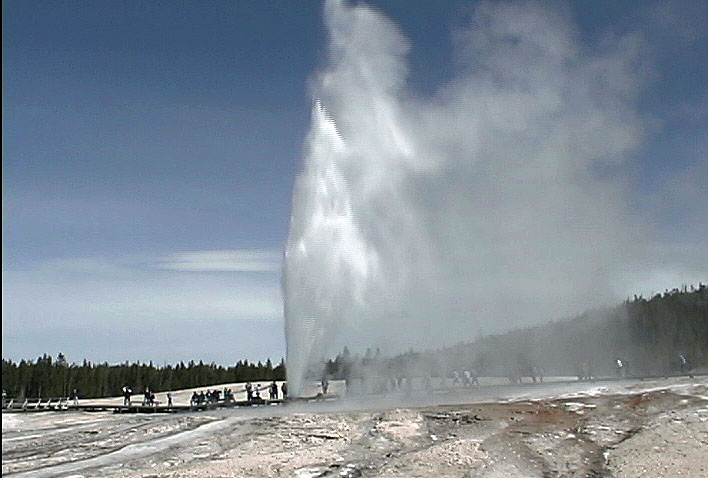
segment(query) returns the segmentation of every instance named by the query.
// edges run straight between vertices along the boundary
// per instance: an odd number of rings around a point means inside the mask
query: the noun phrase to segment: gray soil
[[[575,387],[571,393],[557,394],[557,386],[544,395],[542,386],[513,400],[372,410],[338,411],[336,406],[265,407],[252,410],[228,410],[165,415],[120,415],[82,412],[3,414],[3,476],[14,477],[254,477],[510,477],[621,477],[708,476],[708,384],[704,378],[618,383],[605,387]]]

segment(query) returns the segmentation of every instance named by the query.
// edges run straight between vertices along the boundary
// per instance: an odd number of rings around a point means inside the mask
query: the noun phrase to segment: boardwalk
[[[21,401],[9,400],[3,404],[2,412],[41,412],[54,411],[58,412],[67,411],[102,412],[109,411],[115,413],[173,413],[193,411],[201,411],[220,408],[246,407],[280,405],[284,400],[263,400],[218,402],[195,405],[175,405],[171,406],[159,405],[132,405],[100,404],[92,403],[75,405],[70,399],[26,399]]]
[[[209,410],[223,408],[250,407],[280,405],[284,400],[261,399],[211,402],[191,406],[187,400],[192,390],[175,392],[184,395],[180,405],[166,406],[161,401],[153,405],[142,405],[138,399],[134,399],[134,405],[124,406],[121,398],[83,400],[77,405],[71,400],[67,398],[37,399],[4,399],[2,406],[2,412],[16,413],[57,411],[111,412],[121,414],[152,413],[173,413]],[[480,377],[483,383],[481,387],[472,387],[465,389],[460,386],[450,385],[450,380],[442,378],[440,383],[426,391],[416,387],[416,392],[441,393],[468,390],[502,390],[517,386],[508,382],[506,377]],[[585,382],[609,382],[631,380],[651,380],[672,377],[687,377],[702,376],[707,373],[704,369],[698,373],[650,375],[619,378],[617,377],[595,377]],[[330,400],[346,394],[344,381],[336,381],[335,391],[325,397],[318,395],[310,395],[304,398],[288,399],[294,402],[303,402],[323,400]],[[575,377],[546,377],[546,384],[567,385],[582,383]],[[374,398],[380,395],[359,390],[354,382],[351,387],[355,390],[349,392],[353,396],[369,396]],[[543,383],[531,383],[526,376],[524,382],[518,385],[525,388],[541,387]],[[314,384],[308,392],[312,393],[318,390]]]

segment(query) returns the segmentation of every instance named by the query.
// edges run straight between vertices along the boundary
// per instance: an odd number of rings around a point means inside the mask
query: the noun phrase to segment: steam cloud
[[[623,180],[599,173],[623,163],[640,144],[647,126],[634,103],[643,77],[638,57],[642,37],[630,34],[588,52],[581,44],[570,20],[535,3],[482,3],[475,11],[468,28],[456,34],[460,73],[430,98],[416,97],[407,85],[407,40],[393,23],[373,9],[328,0],[324,14],[330,40],[328,64],[313,81],[314,105],[302,172],[295,185],[290,235],[286,250],[284,282],[288,371],[292,394],[298,395],[307,365],[348,345],[377,345],[388,351],[411,347],[431,347],[470,339],[479,333],[568,316],[589,307],[618,300],[613,285],[635,271],[642,258],[644,230],[632,221]]]

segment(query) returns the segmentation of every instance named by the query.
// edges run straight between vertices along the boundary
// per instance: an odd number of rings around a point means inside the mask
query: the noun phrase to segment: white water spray
[[[308,149],[305,160],[305,171],[296,179],[290,235],[285,254],[284,286],[289,394],[295,397],[300,396],[307,371],[315,363],[324,359],[327,325],[343,315],[346,299],[340,293],[343,288],[352,289],[365,281],[372,263],[354,219],[351,202],[347,194],[348,189],[341,166],[346,154],[346,147],[335,126],[318,100],[313,108],[311,132],[307,141]]]
[[[406,85],[408,42],[395,25],[375,10],[338,1],[325,2],[325,20],[330,40],[328,64],[313,81],[313,95],[319,99],[313,109],[302,172],[295,183],[291,224],[286,251],[284,279],[288,378],[291,396],[301,396],[307,371],[346,346],[355,347],[380,346],[384,353],[415,347],[424,349],[471,339],[475,334],[564,317],[595,305],[618,300],[611,286],[645,260],[627,204],[623,180],[597,175],[598,166],[623,164],[642,139],[644,124],[634,103],[640,79],[636,66],[640,51],[636,38],[629,34],[597,53],[583,50],[570,20],[536,3],[481,3],[467,29],[458,32],[460,72],[432,98],[417,98]]]

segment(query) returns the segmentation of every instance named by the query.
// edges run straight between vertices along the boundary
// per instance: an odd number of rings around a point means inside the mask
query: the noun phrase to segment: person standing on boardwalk
[[[74,406],[78,406],[79,405],[78,394],[77,389],[73,389],[72,393],[72,397]]]
[[[475,385],[480,386],[479,379],[479,372],[474,368],[470,370],[470,386],[471,386]]]
[[[625,369],[625,365],[622,359],[618,357],[615,360],[616,374],[618,379],[619,378],[624,378],[626,375]]]
[[[283,400],[287,399],[287,394],[288,390],[287,386],[287,382],[284,382],[281,387],[281,389]]]
[[[252,400],[253,396],[252,394],[253,390],[252,383],[251,385],[250,381],[246,383],[245,387],[247,399],[249,402]]]
[[[143,397],[142,406],[145,406],[150,405],[151,399],[151,393],[148,387],[146,387],[144,391]]]
[[[131,406],[131,397],[132,391],[129,387],[125,386],[124,386],[122,390],[123,394],[123,405],[126,406]]]
[[[167,406],[171,408],[173,405],[173,399],[172,392],[170,391],[168,391],[166,395],[168,401]]]

